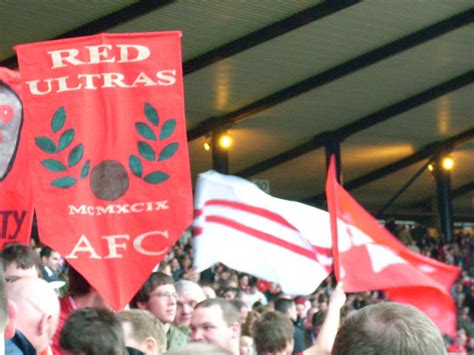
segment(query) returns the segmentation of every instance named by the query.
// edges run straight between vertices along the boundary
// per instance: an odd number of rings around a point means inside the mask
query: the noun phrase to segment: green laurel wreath
[[[175,142],[165,145],[157,155],[155,149],[151,146],[158,140],[163,141],[170,137],[174,132],[176,127],[176,121],[173,117],[167,120],[160,126],[160,121],[158,113],[154,107],[150,103],[145,103],[144,108],[145,117],[152,126],[145,122],[136,122],[135,127],[140,137],[147,141],[141,140],[137,143],[139,155],[147,161],[155,163],[165,161],[171,158],[178,150],[179,144]],[[166,181],[169,177],[168,173],[158,170],[153,171],[143,177],[144,171],[142,161],[139,156],[132,154],[129,158],[129,166],[134,175],[148,183],[153,184],[158,184]],[[158,138],[155,132],[159,127],[159,133]]]
[[[64,107],[62,106],[54,112],[51,122],[51,130],[53,134],[60,134],[58,142],[57,146],[54,140],[47,136],[35,137],[35,144],[44,152],[50,154],[57,154],[65,150],[73,143],[75,136],[75,130],[71,128],[61,133],[59,132],[63,129],[66,119],[66,113]],[[83,144],[79,144],[71,148],[67,156],[67,162],[64,162],[58,159],[45,159],[41,161],[42,165],[48,170],[55,173],[65,172],[80,163],[84,154]],[[77,183],[78,179],[68,175],[56,179],[51,182],[51,185],[56,187],[65,189],[70,187]],[[83,179],[88,176],[90,168],[90,160],[88,160],[81,166],[79,178]]]

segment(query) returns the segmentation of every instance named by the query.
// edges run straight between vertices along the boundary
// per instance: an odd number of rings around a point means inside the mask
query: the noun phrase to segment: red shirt
[[[71,296],[66,296],[60,300],[60,313],[57,330],[53,338],[53,342],[51,346],[52,351],[54,355],[61,355],[62,351],[59,345],[59,339],[61,330],[64,324],[70,313],[77,309],[77,307],[73,300]]]

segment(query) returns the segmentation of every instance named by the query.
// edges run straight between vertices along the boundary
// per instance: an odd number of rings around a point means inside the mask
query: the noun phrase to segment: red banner
[[[21,82],[19,73],[0,66],[0,250],[7,243],[19,242],[27,245],[30,239],[33,213],[31,183],[28,167],[27,147],[25,146],[27,130],[23,114],[23,108],[20,96]]]
[[[162,33],[106,34],[16,46],[22,76],[26,116],[32,120],[32,143],[33,168],[35,176],[34,197],[41,240],[61,253],[115,309],[120,309],[129,302],[153,269],[192,221],[192,194],[185,122],[180,37],[179,31]]]

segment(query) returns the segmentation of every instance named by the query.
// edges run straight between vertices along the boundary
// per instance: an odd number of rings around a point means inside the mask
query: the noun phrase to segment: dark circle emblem
[[[129,178],[127,172],[121,164],[113,160],[105,160],[93,168],[90,179],[91,190],[96,197],[103,200],[111,201],[115,200],[125,194],[129,186]]]

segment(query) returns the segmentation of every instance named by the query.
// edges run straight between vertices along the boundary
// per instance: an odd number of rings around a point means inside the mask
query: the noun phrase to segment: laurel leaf
[[[168,159],[172,157],[176,152],[179,146],[178,143],[171,143],[164,147],[160,153],[158,159],[158,161],[163,161]]]
[[[162,140],[169,137],[174,131],[176,127],[176,121],[173,117],[165,122],[164,123],[161,129],[160,136],[160,140]]]
[[[36,145],[42,150],[45,152],[50,153],[57,153],[55,144],[50,138],[46,137],[36,137],[35,140]]]
[[[158,126],[159,121],[159,117],[157,112],[155,108],[150,104],[149,103],[145,103],[145,113],[147,120],[155,126]]]
[[[58,152],[62,151],[70,145],[74,138],[75,133],[74,129],[68,129],[60,136],[58,144]]]
[[[57,109],[53,116],[51,123],[51,128],[53,132],[53,133],[57,133],[63,126],[65,122],[66,116],[65,110],[63,106],[61,106],[61,107]]]
[[[57,160],[53,159],[47,159],[41,161],[42,165],[47,169],[53,172],[62,172],[67,170],[67,167],[61,162]]]
[[[151,128],[146,124],[141,122],[137,122],[136,124],[135,122],[135,126],[139,135],[146,139],[156,141],[157,139],[155,134]]]
[[[165,181],[169,178],[169,175],[166,173],[160,171],[156,171],[149,174],[144,177],[144,181],[145,181],[151,184],[157,184],[161,183]]]
[[[89,173],[90,167],[90,160],[87,160],[83,165],[81,169],[80,178],[83,179],[87,177]]]
[[[81,160],[83,156],[83,146],[84,145],[80,144],[73,148],[69,154],[68,159],[68,166],[71,167],[75,166]]]
[[[140,141],[139,143],[138,141],[138,149],[141,156],[145,159],[151,161],[155,161],[156,154],[154,150],[148,143]]]
[[[129,164],[130,168],[134,175],[140,178],[142,178],[141,177],[143,173],[143,168],[140,158],[135,155],[130,155],[129,160]]]
[[[53,180],[51,183],[51,185],[59,188],[64,188],[62,189],[68,188],[74,185],[77,181],[78,180],[72,177],[66,176],[67,177],[63,177]]]

